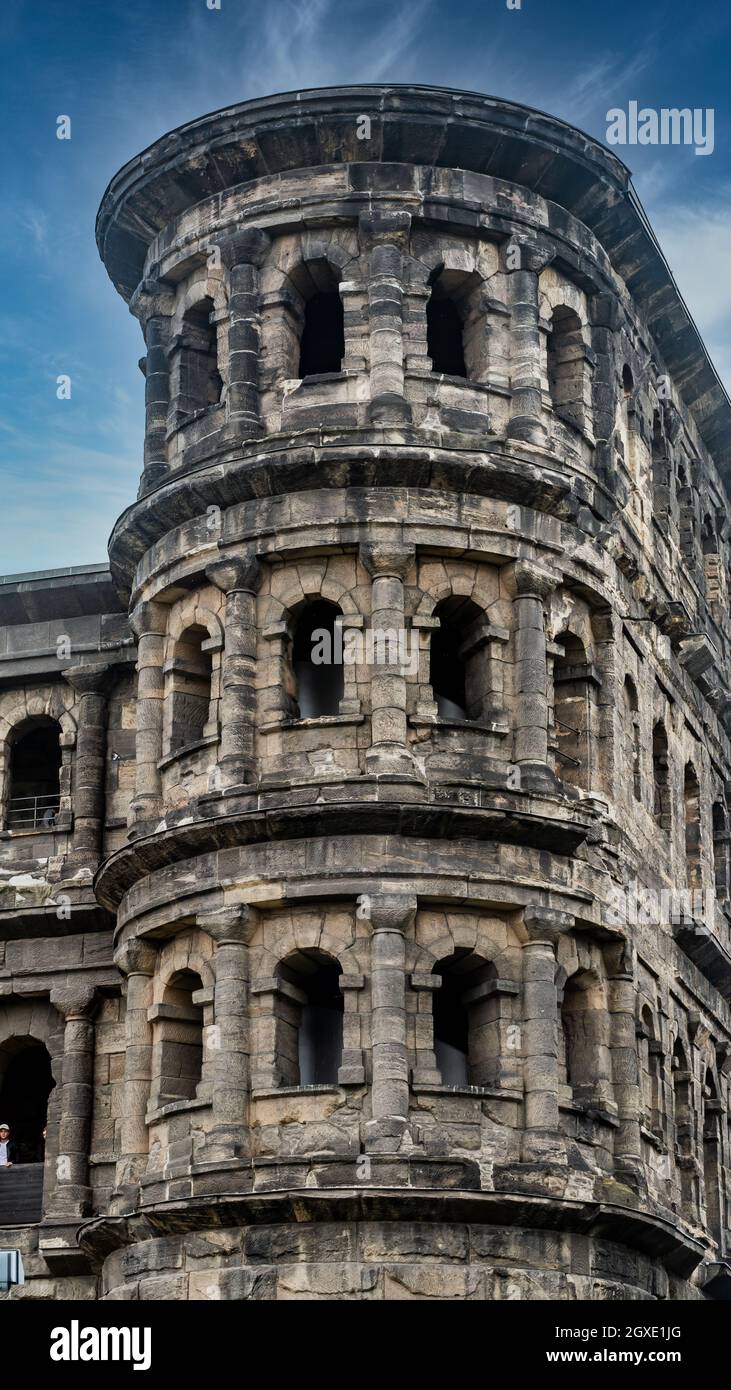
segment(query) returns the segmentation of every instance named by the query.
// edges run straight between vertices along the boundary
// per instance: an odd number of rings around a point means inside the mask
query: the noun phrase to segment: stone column
[[[73,835],[73,859],[95,865],[101,856],[103,847],[107,737],[107,690],[112,667],[106,664],[72,666],[64,671],[64,678],[78,695],[77,737],[73,771],[72,805],[74,814]]]
[[[411,220],[410,213],[403,211],[380,211],[362,214],[359,220],[359,237],[362,248],[368,250],[369,333],[370,355],[370,396],[369,417],[374,423],[401,424],[411,421],[411,410],[404,393],[403,301],[404,255],[408,247]]]
[[[229,272],[229,379],[227,392],[228,430],[237,437],[249,437],[260,433],[259,390],[260,325],[259,318],[259,267],[263,264],[271,243],[267,234],[257,228],[249,228],[236,233],[220,244],[221,259]]]
[[[572,928],[574,920],[570,914],[533,904],[524,909],[523,982],[524,1017],[523,1028],[524,1116],[523,1159],[527,1162],[560,1162],[565,1160],[565,1149],[559,1128],[558,1007],[556,950],[560,936]]]
[[[371,1098],[372,1118],[366,1127],[366,1148],[373,1152],[395,1152],[408,1122],[409,1092],[405,1000],[405,933],[414,921],[417,904],[416,896],[401,894],[379,894],[372,897],[370,902],[371,938],[371,1005],[372,1069]]]
[[[150,491],[162,481],[168,471],[167,452],[167,421],[170,398],[170,386],[168,357],[174,301],[174,290],[158,279],[146,279],[139,284],[130,301],[130,310],[141,322],[146,343],[145,376],[145,420],[144,467],[139,492],[139,497]]]
[[[225,642],[222,660],[220,769],[222,786],[226,789],[256,780],[255,756],[256,690],[256,594],[261,578],[261,569],[253,547],[246,547],[240,554],[224,559],[206,569],[206,577],[226,595],[225,620]]]
[[[144,602],[137,607],[130,617],[130,624],[138,640],[136,722],[136,782],[134,799],[130,808],[130,826],[159,816],[161,808],[161,776],[158,764],[162,757],[164,680],[163,670],[164,650],[168,613],[166,606],[157,602]]]
[[[212,1106],[213,1128],[206,1141],[206,1158],[227,1159],[249,1156],[250,1151],[249,1110],[250,1088],[249,989],[248,948],[256,923],[256,913],[245,905],[197,914],[197,925],[210,935],[216,943],[215,965],[214,1020],[209,1046],[215,1054]]]
[[[123,1113],[121,1128],[121,1152],[116,1171],[116,1203],[126,1210],[133,1203],[140,1176],[144,1173],[148,1158],[149,1140],[146,1115],[149,1104],[152,1076],[152,1030],[147,1016],[152,1003],[153,982],[158,950],[150,943],[132,938],[115,953],[115,963],[126,978],[125,1058]]]
[[[555,778],[548,764],[548,722],[549,718],[548,677],[544,610],[545,599],[558,582],[551,574],[531,562],[519,561],[515,564],[514,631],[514,698],[515,720],[514,760],[520,770],[522,786],[550,789],[555,785]]]
[[[414,549],[397,543],[385,542],[361,546],[361,560],[372,577],[371,626],[376,644],[374,656],[383,658],[373,663],[371,670],[371,746],[366,756],[366,771],[372,774],[414,773],[414,762],[407,745],[406,680],[401,666],[395,663],[400,646],[400,637],[405,628],[404,603],[404,577],[414,560]]]
[[[631,1175],[641,1175],[643,1171],[640,1124],[642,1100],[635,1013],[636,997],[633,967],[633,950],[629,943],[623,940],[608,947],[605,952],[608,982],[608,1006],[610,1024],[611,1071],[614,1097],[619,1125],[615,1135],[615,1170]]]
[[[65,1018],[60,1122],[59,1127],[59,1149],[56,1168],[56,1184],[50,1216],[74,1218],[89,1215],[91,1210],[91,1193],[88,1164],[91,1134],[95,1032],[92,1018],[97,1004],[96,990],[91,986],[72,982],[67,989],[52,990],[51,1003]]]
[[[504,248],[505,268],[508,274],[511,315],[511,397],[510,418],[507,431],[508,437],[540,445],[545,441],[546,432],[542,417],[542,372],[543,352],[539,322],[539,273],[552,259],[553,253],[538,243],[513,236]]]

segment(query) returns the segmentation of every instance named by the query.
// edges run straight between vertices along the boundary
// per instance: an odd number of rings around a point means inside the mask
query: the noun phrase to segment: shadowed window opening
[[[658,721],[654,726],[652,747],[653,757],[653,788],[654,794],[653,811],[656,822],[660,828],[667,832],[671,827],[671,805],[669,785],[669,763],[667,735],[662,721]]]
[[[439,627],[432,632],[430,642],[430,683],[439,718],[476,721],[489,716],[490,695],[489,656],[485,631],[489,626],[485,613],[471,600],[455,594],[437,604],[433,616],[439,619]]]
[[[637,801],[641,801],[642,795],[640,734],[638,712],[638,699],[635,684],[631,677],[627,676],[624,683],[624,715],[628,770],[631,782],[633,796]]]
[[[343,615],[337,606],[325,600],[317,600],[308,604],[299,616],[295,629],[292,650],[292,661],[296,687],[297,718],[306,719],[337,715],[344,692],[344,672],[339,644],[336,640],[336,621]]]
[[[340,372],[345,351],[343,303],[335,279],[331,272],[332,287],[318,289],[305,301],[303,326],[300,342],[300,352],[298,374],[300,378],[319,374]]]
[[[53,827],[60,804],[60,784],[61,750],[59,741],[61,732],[59,724],[50,718],[40,718],[25,724],[15,732],[10,755],[9,793],[7,827],[12,830],[33,830]]]
[[[463,317],[456,299],[450,289],[443,267],[438,267],[429,278],[431,293],[426,310],[427,334],[427,351],[432,363],[432,372],[466,378],[468,374],[465,359]]]
[[[698,778],[692,763],[688,763],[685,768],[684,779],[684,813],[685,835],[686,877],[688,887],[699,889],[702,885],[700,805],[700,788]]]
[[[590,690],[586,650],[580,638],[570,631],[565,631],[556,638],[556,644],[563,649],[563,654],[555,658],[553,669],[554,703],[553,719],[556,743],[557,771],[562,782],[587,790],[590,785],[589,755],[590,751]]]
[[[175,973],[166,987],[163,1001],[165,1012],[159,1023],[160,1035],[158,1103],[163,1104],[179,1100],[195,1100],[202,1074],[203,1054],[203,1007],[192,998],[196,992],[203,989],[200,975],[188,970]]]
[[[622,386],[625,397],[630,397],[634,390],[634,381],[632,372],[628,364],[624,364],[622,368]]]
[[[200,625],[193,625],[182,634],[175,646],[173,677],[174,682],[171,751],[199,742],[203,739],[210,712],[212,674],[212,653],[203,647],[209,640],[209,632]]]
[[[729,897],[729,847],[728,816],[725,804],[719,800],[714,803],[712,809],[712,822],[715,886],[718,897],[723,901],[727,901]]]
[[[17,1150],[16,1163],[40,1163],[44,1156],[44,1132],[47,1116],[48,1098],[55,1084],[51,1071],[50,1057],[45,1046],[37,1041],[14,1038],[8,1040],[0,1050],[0,1067],[4,1066],[3,1080],[0,1089],[0,1116],[10,1127],[10,1137]]]
[[[442,982],[432,995],[433,1041],[434,1053],[442,1084],[446,1086],[490,1085],[495,1083],[500,1062],[500,1040],[497,1007],[492,985],[495,975],[494,966],[466,948],[459,948],[454,954],[436,963],[432,972]]]
[[[715,1241],[720,1245],[723,1238],[722,1225],[722,1190],[720,1180],[720,1139],[719,1126],[721,1118],[721,1108],[713,1075],[708,1068],[705,1075],[703,1090],[703,1170],[706,1213],[708,1228]]]
[[[292,988],[280,1007],[280,1028],[279,1043],[281,1084],[297,1086],[328,1085],[336,1084],[342,1060],[343,1036],[343,997],[339,985],[341,973],[339,963],[316,949],[293,953],[279,968],[280,978]]]
[[[549,392],[554,412],[566,422],[578,428],[582,428],[584,416],[584,386],[585,350],[580,319],[575,311],[560,304],[553,311],[547,346],[547,368]]]
[[[183,321],[183,355],[181,363],[181,393],[189,415],[219,402],[222,394],[222,379],[219,373],[216,324],[210,321],[216,307],[210,297],[206,297],[186,312]]]

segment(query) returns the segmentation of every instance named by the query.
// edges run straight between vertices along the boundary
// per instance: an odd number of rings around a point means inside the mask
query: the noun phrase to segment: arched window
[[[609,1025],[604,988],[590,971],[579,971],[566,980],[561,1007],[560,1064],[573,1103],[580,1105],[598,1101],[604,1098],[611,1083],[609,1044]]]
[[[671,827],[671,804],[669,784],[669,767],[668,742],[664,723],[660,720],[655,723],[653,731],[652,753],[653,757],[653,782],[654,794],[653,811],[656,824],[668,833]]]
[[[295,680],[298,717],[302,719],[316,718],[337,715],[344,692],[344,678],[340,633],[336,628],[337,620],[343,616],[339,607],[321,598],[307,604],[298,617],[294,633],[292,649],[292,661]]]
[[[588,664],[584,645],[579,637],[569,630],[557,636],[556,642],[563,654],[555,658],[553,669],[553,720],[557,749],[557,772],[562,782],[588,791],[591,784],[591,713],[593,701],[592,673]]]
[[[558,416],[568,423],[578,428],[583,428],[585,416],[585,377],[586,355],[580,319],[574,310],[560,305],[553,309],[547,347],[547,363],[549,392],[553,409]]]
[[[50,1057],[44,1044],[34,1039],[24,1038],[11,1038],[0,1047],[0,1073],[2,1080],[0,1087],[0,1116],[10,1127],[12,1140],[18,1152],[18,1161],[24,1164],[42,1162],[44,1155],[44,1136],[49,1096],[55,1084],[51,1071]]]
[[[720,1146],[720,1128],[721,1110],[713,1074],[709,1067],[706,1072],[703,1089],[703,1169],[707,1230],[720,1247],[723,1237],[723,1227],[722,1216],[723,1205],[721,1179]]]
[[[444,719],[478,721],[489,716],[489,655],[487,630],[489,626],[484,612],[471,600],[458,595],[453,595],[437,603],[433,616],[439,619],[439,625],[432,633],[430,643],[430,682],[439,717]]]
[[[434,1051],[443,1086],[491,1085],[495,1083],[500,1054],[499,1009],[490,983],[495,977],[494,967],[466,948],[459,948],[452,955],[437,962],[432,972],[440,982],[432,997]]]
[[[221,401],[222,380],[219,372],[216,325],[212,320],[215,310],[213,300],[207,296],[186,311],[182,325],[182,346],[180,360],[179,407],[182,415],[191,415]]]
[[[345,351],[343,306],[337,277],[331,266],[322,259],[298,267],[292,278],[304,299],[304,312],[300,343],[298,374],[300,378],[315,375],[340,372]]]
[[[701,838],[700,829],[700,790],[698,778],[692,763],[688,762],[685,768],[684,779],[684,815],[685,837],[686,879],[689,888],[702,888]]]
[[[9,793],[7,807],[7,828],[16,831],[50,829],[54,824],[60,807],[61,729],[57,721],[50,718],[41,717],[28,720],[16,727],[11,736],[9,775]]]
[[[14,1173],[6,1172],[0,1184],[0,1227],[36,1223],[42,1219],[45,1134],[49,1096],[55,1084],[51,1071],[50,1057],[44,1044],[32,1037],[9,1037],[0,1048],[0,1115],[10,1128],[10,1140],[15,1146]]]
[[[675,1043],[672,1056],[672,1065],[674,1109],[675,1157],[680,1174],[681,1196],[682,1205],[687,1212],[693,1209],[694,1201],[694,1181],[693,1136],[691,1098],[691,1078],[684,1048],[679,1038]]]
[[[704,517],[701,530],[701,542],[704,555],[714,555],[718,554],[719,547],[715,523],[711,515],[707,513]]]
[[[662,1138],[662,1089],[661,1048],[656,1036],[654,1019],[651,1009],[645,1004],[641,1012],[642,1026],[641,1032],[642,1042],[642,1089],[646,1125],[658,1138]]]
[[[182,970],[172,976],[165,989],[162,1005],[158,1007],[156,1021],[154,1081],[153,1090],[157,1105],[162,1106],[177,1101],[195,1099],[202,1076],[203,1052],[203,1006],[194,996],[203,988],[200,976],[191,970]]]
[[[199,625],[192,625],[182,633],[175,645],[173,661],[168,673],[172,683],[172,708],[170,752],[201,742],[209,720],[212,689],[212,643],[207,630]]]
[[[718,898],[725,903],[729,898],[729,846],[728,815],[725,802],[717,799],[712,808],[713,849],[714,861],[715,887]]]
[[[341,970],[338,962],[318,949],[306,949],[292,954],[280,964],[277,973],[282,983],[282,990],[277,996],[276,1039],[277,1069],[280,1086],[336,1085],[342,1059],[343,1037],[343,997],[339,985]]]
[[[466,365],[463,335],[463,319],[458,300],[450,290],[450,281],[441,266],[430,275],[431,294],[427,304],[426,314],[427,324],[427,351],[431,360],[433,372],[466,378],[468,374]]]
[[[637,802],[642,800],[642,791],[640,739],[637,690],[632,679],[629,675],[625,677],[624,688],[624,721],[627,752],[627,764],[631,780],[632,793]]]

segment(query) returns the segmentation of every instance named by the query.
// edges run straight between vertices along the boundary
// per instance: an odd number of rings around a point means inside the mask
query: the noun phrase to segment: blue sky
[[[110,285],[96,253],[93,219],[106,183],[121,164],[168,129],[218,107],[273,91],[354,82],[424,82],[481,91],[521,101],[562,117],[604,141],[607,109],[638,99],[641,106],[715,108],[715,151],[705,158],[682,146],[620,148],[677,280],[727,387],[731,386],[731,93],[729,51],[731,12],[726,6],[617,0],[605,7],[578,0],[523,0],[520,9],[507,9],[506,0],[253,0],[220,0],[220,11],[196,0],[4,0],[0,21],[3,216],[0,220],[0,265],[6,277],[0,302],[0,574],[103,560],[112,522],[135,495],[142,457],[143,379],[136,364],[144,348],[139,328]],[[71,376],[71,400],[56,399],[56,377]],[[71,116],[72,139],[56,140],[56,119]]]

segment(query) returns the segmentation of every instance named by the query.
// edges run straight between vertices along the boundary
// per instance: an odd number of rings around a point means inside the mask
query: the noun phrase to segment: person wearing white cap
[[[9,1126],[5,1123],[0,1123],[0,1168],[13,1166],[16,1156],[16,1146],[10,1139],[10,1133]]]

